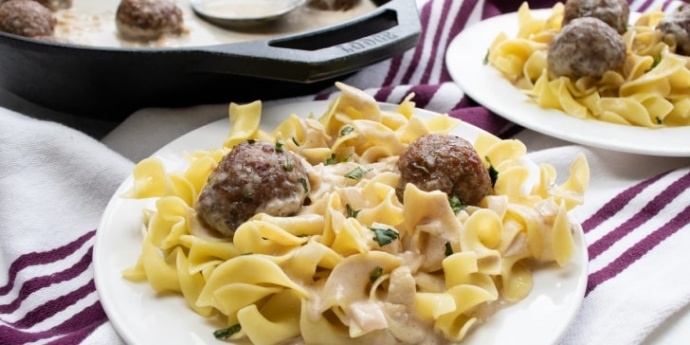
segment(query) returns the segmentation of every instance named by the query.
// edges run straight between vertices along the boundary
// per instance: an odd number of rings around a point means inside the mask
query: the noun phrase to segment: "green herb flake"
[[[424,166],[416,163],[417,162],[413,162],[412,165],[415,168],[424,172],[424,173],[429,174],[429,170]]]
[[[375,236],[372,238],[382,247],[386,245],[399,238],[399,233],[391,229],[385,229],[379,228],[369,227],[370,230],[374,232]]]
[[[451,208],[454,213],[457,213],[465,209],[466,209],[467,205],[463,203],[461,199],[456,195],[454,195],[448,198],[449,202]]]
[[[309,191],[309,186],[307,180],[304,178],[299,178],[298,180],[300,184],[301,184],[305,191],[305,193],[308,193]]]
[[[358,214],[361,210],[355,210],[351,208],[350,204],[346,204],[346,210],[348,219],[349,218],[357,218]]]
[[[255,143],[257,141],[253,139],[248,139],[247,141],[248,145],[249,143],[250,145]]]
[[[275,144],[275,150],[279,152],[282,152],[284,147],[284,142],[281,140],[277,140]]]
[[[350,159],[352,155],[353,154],[351,154],[347,156],[341,161],[344,162],[348,162]]]
[[[662,124],[663,122],[663,120],[659,117],[658,116],[654,119],[656,119],[657,124]]]
[[[293,143],[297,146],[300,146],[300,144],[295,137],[291,137],[293,138],[291,139]]]
[[[490,62],[489,61],[490,49],[487,49],[487,51],[483,60],[483,64],[486,65]]]
[[[236,324],[234,325],[224,329],[219,329],[213,332],[214,337],[221,340],[226,339],[231,336],[237,333],[241,330],[241,326],[240,324]]]
[[[343,176],[350,179],[357,180],[361,179],[368,171],[369,170],[366,170],[361,167],[358,167],[356,168],[345,175]]]
[[[491,181],[492,188],[495,187],[495,184],[498,178],[499,174],[498,170],[496,170],[489,158],[487,155],[485,158],[489,165],[488,171]]]
[[[450,242],[446,242],[445,245],[445,256],[447,257],[453,254],[454,252],[452,246]]]
[[[291,171],[294,167],[293,161],[287,160],[283,163],[283,169],[286,171]]]
[[[383,268],[379,266],[376,266],[372,271],[370,275],[370,279],[371,283],[373,283],[379,278],[380,278],[383,273]]]
[[[346,126],[342,128],[340,132],[340,137],[345,136],[349,134],[354,131],[354,128],[351,126]]]
[[[330,158],[327,159],[325,164],[328,165],[332,165],[336,163],[336,154],[334,153],[332,153],[330,157]]]
[[[308,234],[302,234],[297,237],[304,238],[310,237],[310,235]]]
[[[655,56],[653,60],[653,62],[650,68],[650,70],[658,66],[660,63],[662,59],[661,56]]]

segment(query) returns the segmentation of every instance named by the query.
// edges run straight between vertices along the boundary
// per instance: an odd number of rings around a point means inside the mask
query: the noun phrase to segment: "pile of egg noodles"
[[[560,30],[564,11],[563,3],[558,3],[552,8],[549,17],[541,19],[533,17],[526,1],[518,10],[518,34],[510,39],[504,32],[498,35],[489,48],[488,62],[541,107],[560,110],[573,117],[584,119],[595,119],[617,124],[639,126],[651,128],[685,126],[690,125],[690,57],[674,54],[675,48],[663,42],[661,33],[654,28],[666,14],[658,9],[642,14],[623,36],[627,51],[627,56],[623,71],[607,71],[600,79],[585,77],[574,80],[564,76],[550,79],[547,69],[547,53],[549,44]]]
[[[144,210],[142,251],[136,264],[122,273],[130,281],[146,281],[156,291],[183,295],[190,309],[204,317],[220,319],[216,336],[230,341],[244,339],[256,344],[306,343],[311,344],[450,344],[462,341],[471,330],[493,314],[528,296],[532,287],[532,270],[545,265],[568,266],[577,245],[568,211],[581,204],[589,181],[589,167],[583,154],[573,158],[568,177],[558,184],[555,168],[548,164],[537,165],[525,158],[526,148],[519,140],[503,140],[483,132],[473,143],[488,170],[491,166],[499,172],[493,191],[477,206],[453,205],[446,194],[439,191],[425,192],[408,183],[402,204],[395,195],[400,176],[396,164],[399,155],[416,139],[428,133],[448,134],[461,122],[444,114],[427,118],[415,115],[411,94],[392,111],[385,111],[368,93],[338,82],[341,93],[320,118],[290,115],[271,132],[260,129],[261,102],[230,106],[231,130],[220,148],[186,154],[189,163],[185,170],[168,172],[160,159],[148,158],[135,165],[133,186],[123,198],[155,198],[155,208]],[[233,240],[221,238],[204,228],[195,216],[194,204],[210,173],[234,145],[250,139],[277,142],[309,161],[310,203],[294,216],[284,217],[257,214],[237,229]],[[357,179],[347,174],[359,167],[363,173]],[[388,241],[381,241],[380,230],[389,235]]]

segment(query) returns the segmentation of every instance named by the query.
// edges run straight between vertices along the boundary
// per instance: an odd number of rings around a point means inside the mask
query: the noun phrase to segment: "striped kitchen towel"
[[[418,46],[401,55],[367,68],[343,81],[373,94],[379,101],[397,103],[412,91],[418,107],[448,113],[503,137],[523,139],[535,161],[550,162],[564,173],[576,153],[584,152],[589,160],[592,178],[585,205],[575,210],[583,225],[590,258],[589,279],[584,303],[579,314],[563,340],[563,344],[639,344],[653,341],[666,321],[676,313],[687,312],[690,305],[690,232],[690,159],[647,157],[576,146],[524,129],[495,115],[466,97],[451,80],[444,64],[446,46],[462,29],[485,18],[517,10],[521,1],[418,0],[423,30]],[[185,132],[210,121],[226,116],[227,105],[210,105],[189,109],[144,109],[134,114],[100,143],[82,133],[55,123],[35,120],[0,108],[0,308],[0,344],[122,344],[99,304],[93,280],[91,257],[96,227],[107,202],[118,185],[131,171],[134,163]],[[681,1],[641,0],[631,3],[632,10],[641,11],[659,6],[670,11],[681,5]],[[326,89],[321,93],[277,102],[285,102],[334,98],[335,89]],[[530,2],[532,8],[550,7],[554,1],[541,0]]]

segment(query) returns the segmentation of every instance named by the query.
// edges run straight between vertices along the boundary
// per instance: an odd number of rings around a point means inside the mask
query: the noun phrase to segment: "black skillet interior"
[[[47,42],[0,33],[0,85],[9,91],[29,101],[56,110],[98,119],[118,120],[143,107],[175,107],[209,103],[244,102],[259,99],[265,100],[313,93],[366,66],[404,52],[417,44],[421,29],[415,0],[379,1],[375,11],[341,24],[300,34],[265,40],[190,48],[129,49],[99,48]]]

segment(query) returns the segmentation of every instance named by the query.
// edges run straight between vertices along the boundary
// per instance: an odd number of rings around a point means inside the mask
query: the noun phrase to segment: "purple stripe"
[[[684,210],[677,215],[662,227],[641,240],[627,250],[615,260],[602,269],[590,275],[588,279],[588,283],[586,291],[586,295],[603,283],[615,277],[624,270],[641,258],[647,253],[663,241],[674,234],[679,230],[690,223],[690,206],[687,206]]]
[[[417,68],[420,63],[422,63],[421,58],[424,49],[426,38],[426,31],[430,29],[430,19],[434,1],[429,1],[422,9],[421,13],[422,29],[422,33],[418,44],[415,50],[414,50],[410,64],[405,72],[401,81],[401,84],[408,84],[410,81],[412,75]]]
[[[452,41],[453,38],[459,34],[466,25],[472,12],[477,5],[477,1],[470,1],[466,0],[462,4],[460,9],[458,15],[453,22],[448,35],[448,39],[441,53],[445,57],[446,52],[448,47]],[[442,68],[439,82],[451,81],[452,79],[445,63],[445,59],[441,59]],[[425,77],[430,77],[432,68],[434,66],[431,62],[425,72]],[[438,54],[436,47],[441,45],[439,45],[436,39],[432,53],[432,58]],[[442,26],[440,25],[437,33],[437,37],[441,37],[442,33],[441,31]],[[443,27],[448,18],[448,14],[443,17]],[[421,80],[425,83],[429,83],[428,78]],[[447,2],[451,4],[451,1]]]
[[[80,343],[96,330],[100,326],[105,322],[100,323],[95,323],[78,331],[65,335],[65,336],[49,342],[45,345],[72,345]]]
[[[443,2],[440,17],[437,23],[432,40],[431,51],[429,60],[424,68],[420,84],[428,84],[430,81],[431,75],[436,59],[440,54],[445,55],[445,46],[439,54],[440,41],[443,36],[443,28],[445,27],[446,23],[451,15],[459,15],[460,18],[465,17],[464,20],[453,20],[454,24],[459,24],[459,21],[466,22],[467,16],[464,11],[468,11],[467,6],[475,6],[473,5],[466,5],[471,2],[476,4],[476,1],[471,1],[467,0],[462,3],[460,10],[456,13],[451,13],[450,9],[453,2],[447,0]]]
[[[17,298],[9,304],[4,305],[0,305],[0,313],[10,313],[16,311],[24,300],[31,294],[41,289],[57,283],[73,279],[88,269],[92,261],[92,253],[93,249],[92,246],[77,264],[63,271],[46,276],[38,277],[29,280],[24,283],[20,290]]]
[[[641,5],[638,11],[640,12],[644,12],[651,6],[654,1],[655,0],[647,0]]]
[[[448,114],[451,116],[462,120],[480,128],[492,134],[497,135],[506,125],[508,121],[500,117],[493,115],[488,109],[478,106],[473,107],[469,107],[453,110]]]
[[[94,280],[92,279],[89,283],[67,294],[50,301],[36,308],[25,315],[25,317],[14,323],[7,323],[12,326],[23,329],[32,327],[73,305],[90,294],[96,291]]]
[[[84,338],[99,326],[108,320],[99,301],[95,303],[72,316],[72,317],[54,328],[45,331],[35,332],[29,332],[10,327],[4,325],[0,325],[0,344],[23,344],[37,341],[43,339],[63,335],[68,335],[76,333],[82,334],[84,332],[88,332],[84,334]]]
[[[588,250],[590,261],[593,260],[609,248],[619,240],[650,219],[656,216],[661,210],[681,193],[690,186],[690,173],[687,174],[675,181],[642,208],[639,212],[622,224],[595,242],[588,246]]]
[[[617,195],[602,207],[592,216],[582,223],[583,231],[587,233],[597,227],[605,221],[614,216],[636,196],[650,185],[657,182],[658,180],[667,175],[670,172],[666,172],[641,182],[625,190]]]
[[[436,93],[440,88],[440,85],[416,85],[408,91],[408,94],[412,92],[415,94],[414,100],[416,107],[421,108],[425,108],[430,102],[433,98]],[[399,100],[398,103],[403,100]]]
[[[387,100],[391,93],[394,87],[393,82],[401,69],[403,57],[411,53],[413,57],[409,68],[415,68],[424,46],[425,36],[425,32],[428,28],[431,8],[434,1],[429,1],[420,9],[420,19],[422,30],[418,43],[414,50],[397,56],[391,59],[391,63],[387,74],[381,87],[374,97],[378,100]]]
[[[0,288],[0,295],[6,295],[13,289],[18,272],[27,267],[52,263],[63,259],[75,252],[80,248],[95,235],[96,231],[92,230],[83,235],[74,241],[68,244],[58,248],[43,252],[36,252],[20,255],[11,265],[8,272],[8,283]]]
[[[524,131],[525,128],[519,125],[513,124],[508,124],[506,128],[505,128],[499,133],[498,137],[505,140],[505,139],[509,139],[513,138],[523,131]]]

